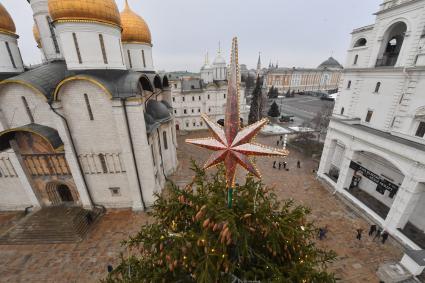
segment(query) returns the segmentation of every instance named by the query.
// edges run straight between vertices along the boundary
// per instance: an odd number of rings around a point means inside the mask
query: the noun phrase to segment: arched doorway
[[[74,200],[70,190],[67,185],[61,184],[57,186],[57,191],[60,198],[62,202],[73,202]]]
[[[69,187],[67,184],[63,183],[55,182],[51,182],[46,185],[46,189],[48,197],[48,201],[49,201],[51,205],[72,204],[77,203],[78,199],[78,195],[73,188]]]
[[[392,66],[396,65],[404,40],[407,29],[407,25],[403,22],[397,22],[390,27],[385,33],[384,38],[377,61],[376,65],[377,67],[382,66]]]

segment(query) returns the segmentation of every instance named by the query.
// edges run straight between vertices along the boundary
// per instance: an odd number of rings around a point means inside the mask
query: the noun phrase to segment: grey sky
[[[314,67],[329,57],[333,51],[333,56],[343,64],[352,29],[373,23],[374,19],[373,13],[377,11],[381,0],[242,0],[129,0],[130,6],[146,20],[152,33],[154,48],[154,62],[157,70],[183,70],[198,71],[202,64],[205,52],[209,50],[211,61],[214,57],[220,40],[227,61],[232,37],[239,36],[240,62],[247,64],[249,68],[255,68],[259,52],[261,50],[263,65],[268,65],[269,61],[278,62],[280,66]],[[19,43],[25,63],[36,63],[41,61],[32,33],[33,20],[30,6],[26,0],[0,0],[12,16],[17,27],[17,31],[20,36]],[[116,0],[119,10],[123,8],[124,0]]]

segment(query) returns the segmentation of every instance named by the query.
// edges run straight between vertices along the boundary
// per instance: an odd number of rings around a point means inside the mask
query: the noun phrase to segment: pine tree
[[[106,277],[105,282],[199,282],[203,283],[224,282],[233,282],[237,279],[244,280],[256,280],[260,282],[335,282],[334,275],[326,271],[327,264],[335,259],[335,253],[316,248],[313,238],[317,237],[317,229],[306,219],[310,211],[304,206],[295,206],[292,200],[280,202],[270,188],[248,176],[244,185],[236,184],[232,209],[227,207],[224,167],[219,167],[216,173],[208,176],[205,171],[193,164],[193,169],[196,175],[192,182],[184,190],[172,185],[164,195],[158,195],[151,214],[156,221],[143,226],[138,234],[123,243],[129,249],[128,254],[121,255],[121,263]]]
[[[279,106],[275,103],[277,102],[273,102],[273,103],[270,108],[268,114],[271,117],[279,117],[280,115]]]
[[[256,85],[252,95],[251,105],[249,114],[248,119],[248,124],[252,124],[260,120],[261,117],[262,107],[261,108],[262,99],[261,80],[259,76],[257,76]]]

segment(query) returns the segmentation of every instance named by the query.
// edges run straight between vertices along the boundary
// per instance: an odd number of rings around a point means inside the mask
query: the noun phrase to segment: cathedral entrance
[[[71,193],[70,189],[65,185],[62,184],[57,187],[57,189],[58,193],[62,202],[73,202],[74,200]]]
[[[46,189],[48,197],[48,199],[51,205],[73,204],[74,203],[78,200],[78,198],[75,192],[67,185],[63,183],[53,182],[46,184]]]

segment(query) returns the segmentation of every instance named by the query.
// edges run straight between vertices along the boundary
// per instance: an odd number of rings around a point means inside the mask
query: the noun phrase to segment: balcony
[[[377,59],[375,67],[382,67],[395,66],[395,63],[396,65],[399,54],[400,53],[384,53],[382,57]]]

